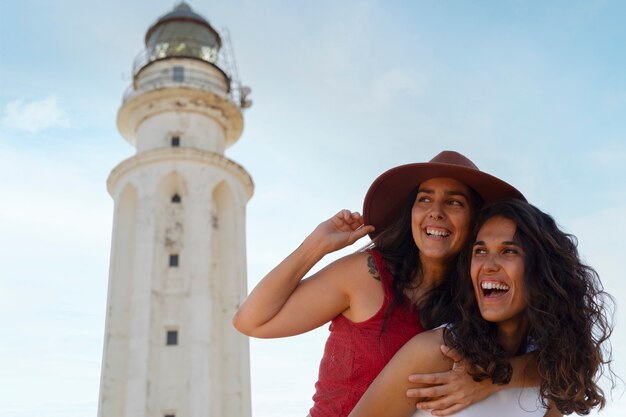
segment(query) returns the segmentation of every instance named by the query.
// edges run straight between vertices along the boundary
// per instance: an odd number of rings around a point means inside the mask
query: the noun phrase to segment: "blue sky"
[[[382,171],[400,164],[427,160],[445,148],[463,152],[481,168],[514,184],[535,204],[553,215],[564,228],[578,236],[582,255],[597,269],[608,291],[623,303],[626,287],[621,266],[626,232],[626,36],[626,3],[619,1],[320,1],[312,2],[235,0],[222,2],[193,0],[189,4],[218,28],[229,28],[242,82],[252,87],[253,108],[246,110],[244,135],[225,155],[243,165],[255,180],[255,194],[247,208],[249,278],[250,288],[278,261],[288,254],[314,226],[343,207],[359,211],[368,186]],[[0,273],[0,415],[19,417],[78,417],[96,415],[107,284],[112,204],[104,183],[112,167],[135,152],[116,131],[116,113],[131,78],[131,62],[142,49],[144,32],[161,15],[174,8],[173,0],[88,2],[75,0],[3,0],[0,4],[0,214],[2,269]],[[309,334],[281,340],[251,341],[253,413],[255,417],[306,415],[327,330],[323,328]],[[616,371],[624,377],[626,333],[619,310],[613,341]],[[622,384],[602,416],[615,416],[626,407]]]

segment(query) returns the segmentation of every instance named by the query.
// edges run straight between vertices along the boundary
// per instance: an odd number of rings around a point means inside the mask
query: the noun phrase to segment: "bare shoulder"
[[[424,345],[428,345],[437,344],[439,347],[443,342],[443,333],[444,329],[441,327],[430,330],[426,330],[416,335],[412,338],[407,343]]]
[[[443,342],[443,328],[425,331],[419,334],[410,339],[396,354],[393,360],[400,361],[407,371],[418,373],[425,372],[424,366],[427,366],[429,372],[434,372],[438,370],[449,370],[453,362],[441,353],[440,347]]]
[[[339,259],[328,266],[328,273],[332,274],[332,278],[340,287],[349,301],[349,308],[342,313],[349,319],[354,322],[362,322],[374,316],[380,309],[384,301],[384,290],[381,281],[372,275],[371,265],[367,265],[372,255],[368,252],[357,252]]]
[[[370,252],[356,252],[338,259],[327,266],[323,270],[332,270],[333,272],[337,272],[348,278],[353,277],[359,278],[368,277],[372,279],[380,280],[377,267],[373,257]]]
[[[363,252],[359,252],[352,255],[355,263],[355,267],[362,276],[366,276],[365,271],[369,277],[379,281],[381,280],[380,275],[379,269],[377,265],[373,254],[369,251],[365,251]]]

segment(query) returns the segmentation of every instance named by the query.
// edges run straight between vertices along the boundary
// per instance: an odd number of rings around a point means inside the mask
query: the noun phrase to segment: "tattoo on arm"
[[[380,278],[378,269],[375,262],[374,257],[370,254],[367,261],[369,272],[372,277],[380,282]]]

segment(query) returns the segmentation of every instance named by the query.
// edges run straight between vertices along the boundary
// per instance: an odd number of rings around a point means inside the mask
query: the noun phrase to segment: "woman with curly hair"
[[[490,380],[495,384],[507,384],[512,376],[511,358],[530,351],[536,360],[540,383],[537,387],[531,382],[527,387],[504,389],[454,415],[457,416],[556,416],[573,413],[588,414],[593,407],[603,408],[605,401],[604,393],[596,382],[609,362],[610,353],[604,345],[612,331],[608,311],[613,299],[603,291],[597,272],[580,261],[575,237],[560,230],[552,217],[522,200],[502,200],[486,206],[478,215],[474,237],[459,258],[459,285],[454,304],[459,314],[454,322],[440,328],[422,333],[411,339],[394,357],[376,379],[351,413],[350,417],[399,417],[429,415],[426,411],[415,411],[416,401],[406,397],[406,391],[413,387],[407,380],[407,374],[437,372],[452,368],[452,361],[441,354],[440,347],[442,343],[457,350],[469,365],[468,372],[476,381]]]

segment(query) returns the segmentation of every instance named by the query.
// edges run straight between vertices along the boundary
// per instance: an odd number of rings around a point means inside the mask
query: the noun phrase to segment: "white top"
[[[543,417],[548,410],[542,406],[539,394],[539,387],[530,387],[528,388],[506,388],[494,394],[482,401],[472,405],[463,410],[452,415],[455,417]],[[430,411],[418,410],[413,415],[413,417],[422,417],[431,416]]]

